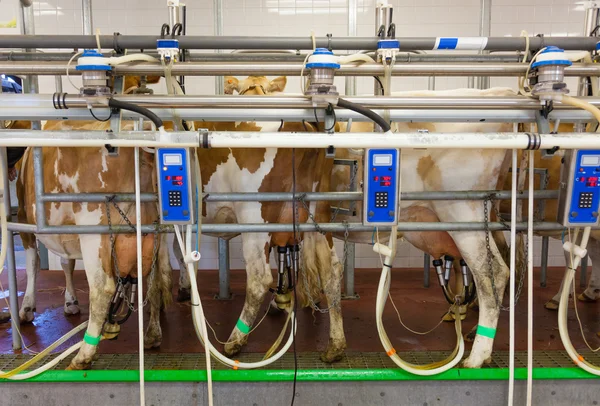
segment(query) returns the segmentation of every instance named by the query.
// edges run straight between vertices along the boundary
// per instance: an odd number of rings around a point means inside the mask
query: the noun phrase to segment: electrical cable
[[[299,242],[297,236],[297,211],[296,188],[296,179],[295,156],[296,149],[292,147],[292,192],[293,198],[292,202],[293,216],[293,234],[294,244],[297,246]],[[294,338],[293,343],[294,365],[293,390],[291,402],[291,406],[293,406],[295,401],[297,380],[298,365],[297,358],[297,352],[295,336],[296,334],[296,322],[291,325],[292,330],[292,334]],[[294,303],[294,314],[297,314],[296,285],[296,273],[299,269],[295,269],[292,273],[293,277]],[[292,266],[295,267],[296,260],[292,260]],[[295,255],[300,255],[299,253]]]
[[[355,103],[339,98],[337,105],[343,108],[354,111],[370,119],[382,128],[383,132],[391,131],[391,127],[389,123],[382,117],[373,111],[369,109]]]
[[[110,98],[108,101],[108,107],[122,109],[134,112],[139,114],[147,118],[154,123],[159,131],[162,126],[164,131],[163,121],[155,113],[148,109],[144,107],[139,106],[135,104]]]
[[[102,122],[106,122],[110,120],[112,116],[112,110],[110,111],[109,116],[105,119],[101,119],[99,118],[94,114],[92,108],[88,109],[93,118],[97,121]]]

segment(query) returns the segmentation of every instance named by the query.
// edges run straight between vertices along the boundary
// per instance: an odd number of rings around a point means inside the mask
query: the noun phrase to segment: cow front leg
[[[93,357],[96,353],[97,347],[102,331],[102,327],[105,321],[110,301],[116,289],[114,280],[112,275],[107,274],[103,267],[102,258],[106,256],[110,257],[110,248],[102,246],[102,235],[80,235],[79,237],[86,275],[89,286],[89,320],[84,341],[78,353],[71,362],[68,369],[77,370],[86,369],[90,367]]]
[[[173,253],[179,265],[179,285],[177,299],[178,302],[183,302],[191,300],[191,284],[187,270],[187,266],[184,260],[182,252],[178,242],[174,237],[172,245]]]
[[[36,299],[37,281],[40,271],[40,261],[35,237],[29,241],[23,241],[26,253],[26,264],[27,284],[26,289],[19,313],[19,318],[21,323],[29,323],[33,321],[36,308]]]
[[[66,285],[65,294],[64,313],[67,315],[75,315],[80,313],[79,305],[74,286],[73,279],[73,275],[76,262],[74,259],[67,259],[61,258],[61,266],[65,274]]]
[[[256,319],[258,312],[273,279],[269,265],[267,255],[269,247],[269,242],[270,236],[266,233],[249,233],[242,235],[242,244],[244,259],[246,263],[247,280],[246,295],[243,309],[237,322],[224,348],[225,354],[230,357],[238,353],[247,341],[248,333]]]

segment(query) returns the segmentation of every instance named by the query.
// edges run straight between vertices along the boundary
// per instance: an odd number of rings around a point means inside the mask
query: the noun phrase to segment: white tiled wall
[[[223,0],[225,35],[283,36],[309,36],[312,29],[319,37],[331,32],[335,36],[347,35],[348,0]],[[519,36],[524,29],[530,34],[561,35],[582,35],[584,10],[572,0],[493,0],[491,36]],[[478,36],[480,0],[392,0],[398,37],[435,36]],[[165,0],[93,0],[93,19],[95,28],[99,28],[104,35],[118,31],[123,34],[157,34],[162,23],[169,20]],[[81,2],[77,0],[34,1],[36,34],[78,34],[82,33]],[[188,34],[193,35],[213,35],[213,0],[188,1]],[[358,36],[374,34],[375,0],[358,0]],[[422,253],[405,244],[398,254],[395,265],[417,267],[423,264]],[[185,84],[190,94],[210,94],[214,92],[214,78],[189,78]],[[393,91],[427,89],[427,78],[412,78],[393,78]],[[202,267],[215,269],[217,265],[216,240],[204,237],[202,250],[203,256]],[[356,246],[356,266],[362,268],[378,266],[379,259],[375,258],[369,246]],[[436,79],[436,89],[467,87],[467,78],[441,78]],[[240,238],[231,241],[231,268],[243,268]],[[549,265],[563,265],[561,244],[552,242],[550,248]],[[372,81],[366,78],[358,81],[358,94],[372,93]],[[516,79],[506,78],[491,78],[491,85],[515,87]],[[54,91],[54,79],[40,77],[41,92],[47,93]],[[298,78],[288,78],[288,92],[299,92]],[[539,264],[539,241],[535,240],[536,264]],[[338,89],[344,91],[343,78],[337,81]],[[338,243],[340,256],[343,251]]]

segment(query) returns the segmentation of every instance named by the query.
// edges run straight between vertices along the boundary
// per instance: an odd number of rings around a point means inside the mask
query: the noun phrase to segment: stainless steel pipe
[[[180,49],[221,49],[298,50],[313,50],[312,40],[309,36],[303,37],[200,36],[199,36],[183,36],[179,38]],[[0,48],[61,48],[65,49],[86,48],[97,49],[96,38],[92,35],[39,35],[31,36],[5,35],[0,37]],[[530,50],[538,50],[546,46],[554,45],[566,50],[582,50],[591,51],[595,50],[597,39],[589,37],[529,37]],[[116,47],[124,49],[155,49],[158,36],[146,35],[100,35],[100,48],[111,49]],[[377,50],[378,37],[316,37],[316,47],[331,48],[335,50]],[[526,49],[526,39],[522,37],[488,37],[483,50],[494,51],[522,51]],[[434,50],[438,38],[434,37],[409,38],[398,38],[402,51],[425,50]]]
[[[392,76],[467,76],[502,77],[521,76],[525,74],[528,65],[520,63],[418,63],[402,64],[396,63],[392,70]],[[302,63],[269,63],[251,64],[235,62],[226,63],[182,62],[174,65],[172,69],[172,74],[178,76],[257,76],[274,75],[299,76],[302,69]],[[0,72],[7,74],[62,75],[66,75],[67,63],[61,62],[24,62],[0,62]],[[117,65],[112,71],[118,75],[164,75],[164,70],[161,64],[154,63],[139,63],[130,65]],[[336,73],[337,76],[381,76],[385,73],[382,64],[343,65]],[[596,64],[587,64],[577,63],[565,69],[565,76],[600,76],[600,67]],[[82,72],[74,70],[74,65],[70,67],[69,74],[76,75]]]
[[[37,228],[33,225],[14,223],[9,223],[9,231],[30,232],[40,234],[107,234],[111,233],[118,234],[126,234],[136,232],[128,226],[116,225],[109,230],[108,226],[100,225],[93,226],[83,225],[72,225],[48,226],[41,228]],[[279,223],[277,224],[202,224],[202,233],[209,234],[235,234],[253,232],[293,232],[293,223]],[[485,231],[485,224],[477,222],[452,222],[446,223],[424,222],[399,223],[397,231]],[[373,232],[373,226],[366,226],[361,223],[320,223],[319,228],[326,232],[344,232],[347,228],[348,232]],[[534,231],[560,231],[565,228],[561,224],[549,222],[534,223]],[[304,223],[297,226],[301,232],[317,232],[315,225],[311,223]],[[506,224],[497,222],[488,223],[490,231],[507,230]],[[157,232],[157,228],[153,225],[145,225],[141,227],[143,233],[150,233]],[[172,233],[174,229],[170,226],[158,226],[158,232],[165,232]],[[521,222],[517,224],[517,230],[527,230],[527,223]],[[390,227],[377,227],[382,231],[389,231]],[[192,231],[196,231],[195,224]]]
[[[401,200],[405,201],[430,200],[483,200],[493,196],[497,200],[508,200],[512,197],[510,191],[426,191],[424,192],[401,192]],[[236,202],[247,201],[278,202],[293,201],[293,194],[285,192],[275,192],[271,193],[212,193],[203,195],[203,202]],[[108,196],[115,196],[115,202],[135,202],[135,194],[131,193],[105,194],[101,193],[47,193],[37,197],[44,202],[105,202]],[[363,192],[308,192],[306,193],[297,193],[296,197],[306,201],[359,201],[363,199]],[[539,190],[534,192],[534,199],[558,199],[558,190]],[[141,202],[157,202],[157,195],[150,193],[141,193]],[[518,194],[517,199],[528,199],[528,192]]]
[[[230,96],[158,95],[115,95],[114,99],[131,103],[144,107],[153,109],[164,108],[233,109],[307,109],[312,111],[313,105],[311,100],[307,97],[294,95],[254,96],[234,97]],[[349,96],[344,99],[371,109],[425,109],[464,110],[468,109],[481,110],[541,110],[541,104],[539,100],[523,96],[503,97],[464,97],[438,96],[434,97],[388,96],[377,97],[369,96]],[[53,95],[49,94],[35,95],[7,94],[0,94],[0,108],[54,108]],[[68,94],[61,98],[69,109],[74,108],[86,109],[90,106],[97,108],[106,108],[106,97],[81,97],[76,94]],[[580,99],[600,107],[600,97],[580,97]],[[560,103],[555,103],[554,108],[558,110],[579,110],[571,106]]]

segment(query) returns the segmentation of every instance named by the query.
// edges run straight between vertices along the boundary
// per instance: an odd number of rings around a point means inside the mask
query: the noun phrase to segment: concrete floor
[[[75,272],[76,286],[82,311],[80,315],[66,317],[63,312],[64,275],[57,271],[42,271],[39,280],[36,317],[33,323],[22,326],[22,333],[26,343],[33,351],[39,351],[88,318],[88,287],[82,272]],[[427,289],[422,287],[422,270],[402,270],[393,270],[391,293],[407,325],[416,330],[427,330],[434,326],[448,307],[432,274],[432,286]],[[361,299],[343,301],[344,325],[349,351],[381,351],[381,345],[377,335],[374,316],[376,289],[380,270],[357,270],[356,275],[356,289]],[[243,305],[245,286],[245,272],[237,270],[231,273],[231,288],[235,298],[229,301],[219,301],[212,298],[218,287],[217,271],[202,271],[199,278],[200,290],[207,316],[221,340],[225,341],[236,322]],[[534,293],[534,313],[535,321],[534,350],[562,350],[562,345],[557,328],[557,313],[544,309],[543,305],[558,289],[563,269],[549,269],[548,288],[540,288],[537,271]],[[160,349],[151,350],[166,353],[191,353],[203,351],[194,333],[189,303],[174,303],[161,316],[163,339]],[[388,304],[384,316],[384,322],[390,338],[399,351],[450,350],[456,342],[452,323],[445,323],[426,336],[417,336],[404,329],[399,323],[393,308]],[[324,349],[328,340],[328,315],[314,314],[307,308],[298,312],[297,351],[319,351]],[[244,352],[265,352],[279,333],[284,320],[283,315],[269,316],[250,338]],[[99,353],[137,353],[137,317],[133,316],[123,327],[118,340],[102,342]],[[595,333],[600,330],[599,310],[600,303],[577,303],[584,331],[591,345],[600,346],[600,340]],[[516,317],[516,350],[526,350],[526,333],[527,319],[525,293],[518,303]],[[495,345],[496,350],[508,350],[508,312],[502,312]],[[0,324],[0,353],[11,353],[10,323]],[[573,310],[569,312],[572,341],[577,348],[585,347],[577,326]],[[468,332],[477,322],[477,313],[470,310],[462,328]],[[26,279],[25,272],[21,269],[18,273],[19,297],[21,301]],[[5,290],[7,286],[6,273],[0,278]],[[174,281],[179,279],[176,271]]]

